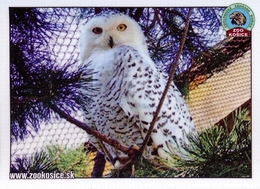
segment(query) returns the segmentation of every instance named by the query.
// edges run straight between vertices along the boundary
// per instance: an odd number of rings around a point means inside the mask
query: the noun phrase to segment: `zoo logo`
[[[227,37],[249,37],[252,29],[255,23],[255,17],[253,12],[251,8],[244,4],[240,3],[236,3],[227,7],[223,13],[222,18],[222,24],[225,31],[226,29]]]

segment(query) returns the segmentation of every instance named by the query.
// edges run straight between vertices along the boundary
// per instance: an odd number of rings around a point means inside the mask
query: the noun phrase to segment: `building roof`
[[[190,67],[190,74],[195,78],[189,81],[189,93],[187,99],[187,103],[196,126],[198,130],[202,130],[211,126],[217,123],[243,104],[251,99],[251,38],[233,38],[231,39],[227,39],[216,46],[218,50],[231,57],[225,62],[223,62],[223,69],[218,70],[208,64],[212,62],[204,62],[195,68]],[[208,66],[216,70],[211,71],[202,67],[207,67]],[[199,69],[203,70],[201,75],[197,70]],[[193,73],[194,69],[196,73]]]

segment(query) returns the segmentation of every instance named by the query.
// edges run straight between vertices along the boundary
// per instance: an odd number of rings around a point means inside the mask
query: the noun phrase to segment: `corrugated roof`
[[[201,52],[201,54],[193,58],[193,62],[190,68],[186,70],[175,78],[175,83],[180,89],[183,85],[183,81],[189,80],[187,82],[197,85],[202,83],[214,74],[219,72],[225,69],[228,65],[232,64],[235,60],[244,55],[244,53],[251,49],[251,37],[234,37],[232,38],[227,38],[216,45],[212,48],[205,52]],[[195,83],[198,81],[200,83]]]
[[[225,41],[217,47],[222,51],[232,56],[232,62],[223,70],[217,73],[215,73],[210,77],[208,78],[204,75],[200,75],[195,78],[190,84],[190,88],[189,95],[187,101],[189,108],[196,126],[198,130],[202,130],[211,126],[215,124],[227,116],[233,111],[250,99],[251,99],[251,45],[251,40],[247,38],[240,39],[241,38],[231,39]]]

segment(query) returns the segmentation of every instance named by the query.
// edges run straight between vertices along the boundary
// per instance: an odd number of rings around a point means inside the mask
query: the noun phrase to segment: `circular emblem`
[[[223,13],[222,18],[222,23],[223,27],[226,31],[230,30],[234,28],[239,28],[251,31],[255,23],[255,16],[251,8],[244,4],[240,3],[236,3],[227,7]]]

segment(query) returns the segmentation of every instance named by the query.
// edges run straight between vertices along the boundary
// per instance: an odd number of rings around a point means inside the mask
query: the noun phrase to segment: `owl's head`
[[[100,51],[107,50],[119,46],[124,45],[129,46],[139,51],[139,52],[148,53],[145,37],[138,23],[133,19],[126,15],[120,13],[111,14],[107,15],[105,14],[96,16],[89,20],[82,29],[79,43],[80,51],[80,57],[81,61],[86,60],[90,56],[92,52],[96,51]]]

